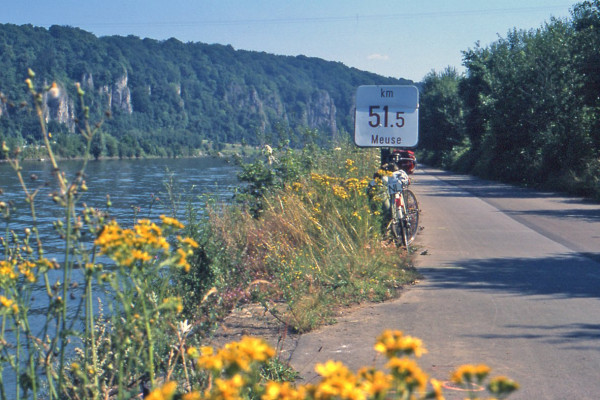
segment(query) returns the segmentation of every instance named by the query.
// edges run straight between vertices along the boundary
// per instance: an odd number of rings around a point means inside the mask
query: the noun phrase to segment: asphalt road
[[[317,380],[313,365],[330,359],[341,360],[353,370],[365,365],[383,365],[383,360],[375,355],[373,348],[376,336],[385,329],[396,329],[423,339],[429,352],[420,359],[420,366],[433,377],[445,382],[457,365],[484,363],[492,367],[492,375],[506,375],[519,382],[522,388],[510,399],[600,399],[600,248],[600,205],[576,199],[522,189],[422,167],[414,176],[412,188],[420,202],[422,231],[415,242],[418,247],[415,263],[424,277],[418,284],[406,290],[397,301],[366,306],[341,317],[337,324],[302,336],[290,360],[306,382]],[[446,399],[464,399],[466,394],[450,388],[445,390]]]

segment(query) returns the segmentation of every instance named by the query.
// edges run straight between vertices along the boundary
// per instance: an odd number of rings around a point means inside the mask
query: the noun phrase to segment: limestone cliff
[[[326,90],[315,90],[309,98],[296,100],[295,105],[285,104],[281,98],[281,94],[276,92],[266,92],[261,94],[252,86],[246,86],[236,83],[231,83],[225,93],[224,100],[240,113],[245,113],[251,119],[260,121],[260,130],[265,131],[270,129],[275,122],[299,123],[312,129],[319,129],[334,135],[337,131],[337,109],[334,101]]]
[[[75,131],[75,118],[74,105],[67,92],[65,89],[56,83],[53,83],[50,89],[44,93],[42,101],[44,106],[43,113],[46,122],[55,121],[66,125],[70,131]]]
[[[134,113],[131,100],[131,92],[128,86],[128,76],[126,72],[122,77],[118,78],[112,85],[103,85],[99,90],[106,100],[106,108],[113,111],[121,111],[130,114]]]

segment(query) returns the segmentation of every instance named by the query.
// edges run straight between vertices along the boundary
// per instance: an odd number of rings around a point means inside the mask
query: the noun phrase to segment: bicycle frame
[[[417,226],[412,225],[418,225],[418,206],[414,194],[408,190],[409,182],[408,175],[403,171],[398,171],[387,177],[386,181],[390,202],[392,218],[390,223],[392,232],[397,243],[401,242],[406,248],[410,253],[410,245],[415,238]],[[409,195],[411,198],[413,208],[409,211]]]

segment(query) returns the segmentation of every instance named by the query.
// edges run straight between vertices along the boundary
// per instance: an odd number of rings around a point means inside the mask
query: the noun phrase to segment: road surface
[[[418,362],[432,377],[446,382],[457,365],[484,363],[492,367],[492,375],[506,375],[519,382],[522,388],[510,399],[600,399],[600,248],[600,205],[576,199],[521,189],[427,168],[423,168],[414,175],[412,188],[420,201],[422,230],[415,243],[418,247],[415,263],[424,277],[418,284],[408,289],[396,301],[363,307],[339,319],[337,324],[302,336],[291,358],[292,366],[300,372],[305,382],[315,381],[314,364],[331,359],[342,361],[355,371],[362,365],[383,365],[383,360],[372,351],[376,336],[385,329],[400,329],[406,334],[422,338],[428,351]],[[446,399],[464,399],[466,394],[452,389],[445,389]]]

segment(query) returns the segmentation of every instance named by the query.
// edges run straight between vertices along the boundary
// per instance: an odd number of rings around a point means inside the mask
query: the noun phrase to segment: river
[[[77,207],[80,212],[84,204],[106,211],[106,199],[109,194],[112,205],[108,211],[123,227],[131,227],[138,218],[148,218],[157,221],[160,214],[171,215],[174,209],[173,204],[177,205],[177,216],[184,224],[186,205],[190,202],[202,211],[207,195],[225,202],[231,201],[237,182],[238,168],[222,159],[206,157],[206,158],[120,160],[90,161],[84,175],[89,190],[82,195]],[[49,162],[28,161],[22,163],[22,172],[30,191],[39,190],[35,200],[38,227],[44,246],[44,256],[49,259],[56,258],[60,263],[64,250],[64,243],[54,231],[53,222],[64,218],[64,212],[54,203],[49,195],[58,187]],[[16,173],[8,163],[0,163],[0,202],[12,203],[10,220],[0,219],[0,236],[7,236],[7,229],[15,231],[22,239],[25,228],[32,227],[32,218]],[[36,336],[43,324],[45,310],[48,304],[44,286],[39,282],[33,291],[30,312],[30,322]],[[74,284],[69,293],[73,299],[80,299],[84,289],[82,271],[75,269],[72,278]],[[58,165],[71,180],[81,168],[82,161],[64,161]],[[14,394],[14,376],[5,376],[4,381],[7,392]],[[76,314],[79,301],[71,301],[67,312],[71,317]],[[62,271],[50,271],[52,282],[62,281]],[[173,182],[173,196],[169,196],[166,182]],[[0,247],[0,261],[5,259],[4,249]],[[11,332],[6,332],[5,338],[11,343]]]

